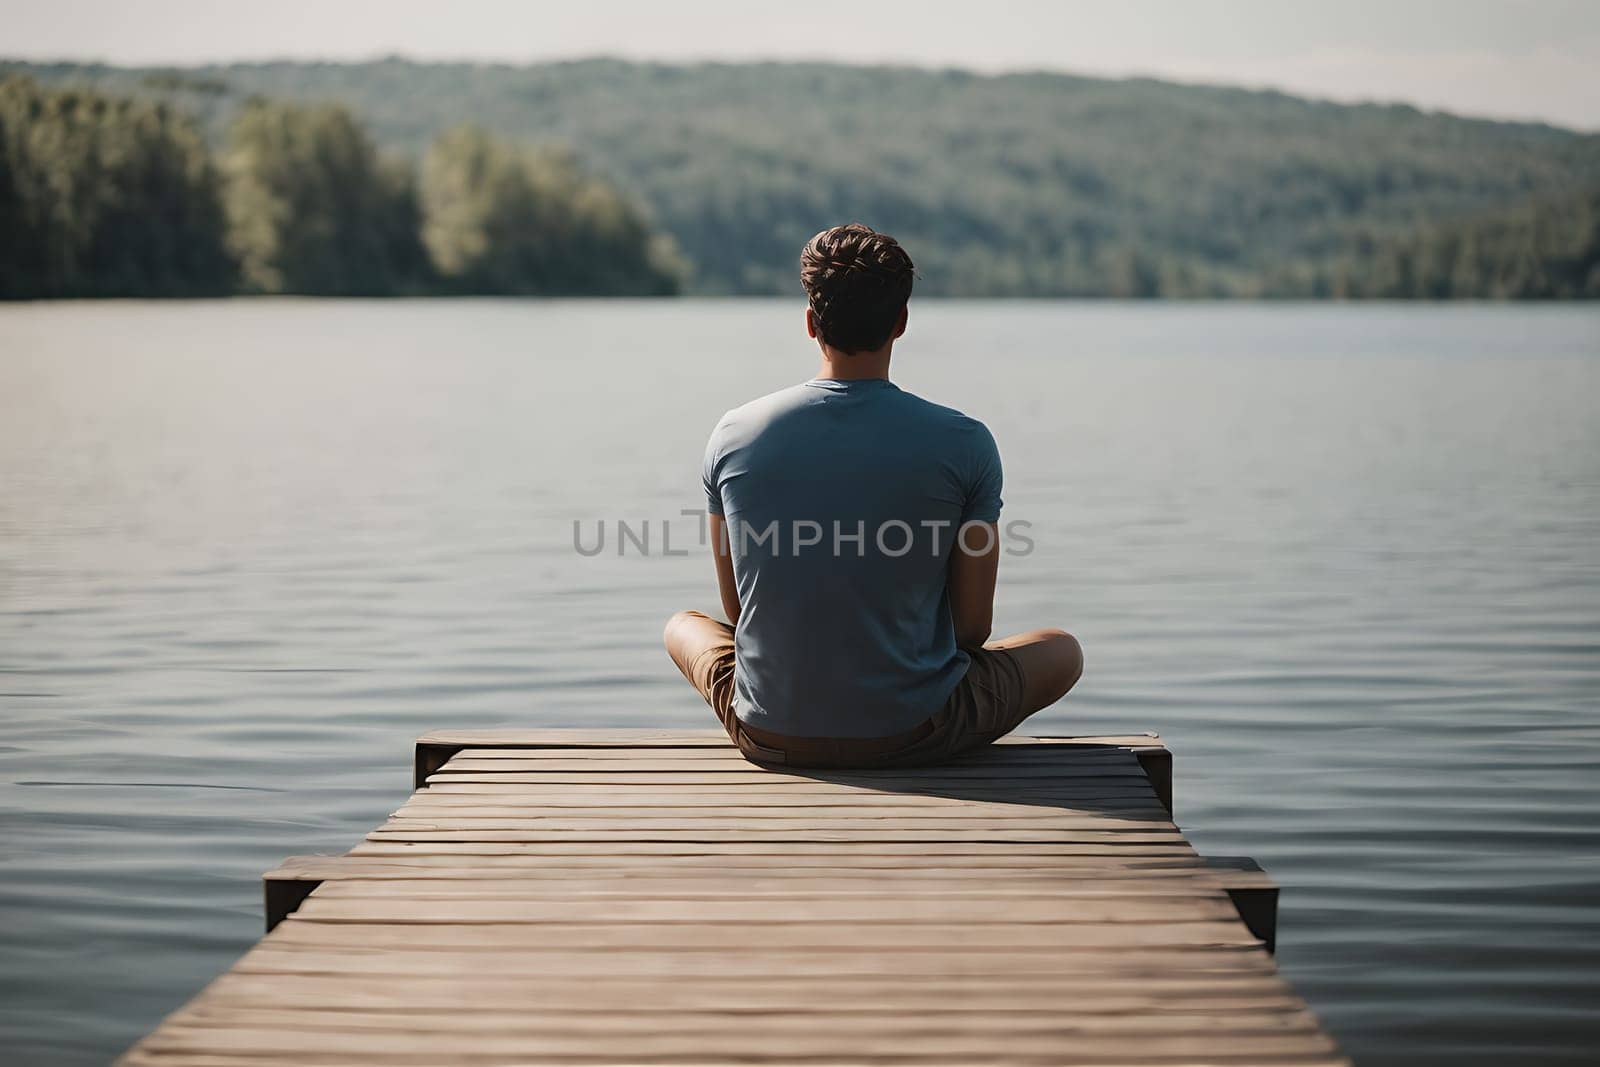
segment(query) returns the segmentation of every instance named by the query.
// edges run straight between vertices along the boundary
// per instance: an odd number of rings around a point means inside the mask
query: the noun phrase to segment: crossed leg
[[[1057,701],[1073,687],[1082,675],[1084,663],[1082,648],[1076,638],[1062,629],[1045,628],[1027,631],[985,643],[985,649],[1005,649],[1018,661],[1025,679],[1025,686],[1022,700],[1024,716],[1031,715]]]
[[[679,611],[668,620],[663,636],[668,653],[683,674],[702,694],[724,720],[731,715],[732,675],[731,669],[732,627],[696,611]],[[1024,717],[1045,708],[1065,695],[1080,679],[1084,666],[1083,651],[1077,639],[1062,629],[1046,628],[1023,632],[986,643],[985,648],[1006,650],[1019,662],[1026,683],[1022,700]]]
[[[734,683],[733,628],[698,611],[684,610],[671,616],[664,627],[663,640],[667,651],[682,674],[707,701],[733,737],[734,731],[732,704]]]

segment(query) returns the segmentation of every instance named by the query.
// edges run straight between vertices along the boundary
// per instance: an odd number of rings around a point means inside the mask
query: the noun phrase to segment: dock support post
[[[1173,765],[1171,751],[1163,746],[1140,746],[1133,750],[1140,765],[1158,798],[1167,811],[1170,817],[1173,813]]]
[[[421,740],[415,744],[414,759],[413,790],[419,790],[426,787],[428,777],[440,769],[452,757],[463,749],[464,745],[456,744],[433,743]]]
[[[323,878],[298,877],[291,874],[285,876],[281,869],[263,875],[265,929],[268,934],[280,923],[297,909],[314,890],[322,884]]]
[[[1240,918],[1252,935],[1263,942],[1267,952],[1274,954],[1278,911],[1279,888],[1253,858],[1239,856],[1204,857],[1204,862],[1216,872]]]

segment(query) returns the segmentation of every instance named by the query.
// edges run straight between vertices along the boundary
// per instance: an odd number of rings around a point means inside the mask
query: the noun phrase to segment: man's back
[[[902,391],[882,377],[854,380],[818,379],[758,399],[723,416],[708,446],[704,471],[709,510],[727,519],[739,600],[735,710],[740,719],[770,732],[800,737],[881,737],[913,728],[938,710],[967,670],[968,657],[957,648],[946,587],[950,555],[963,522],[996,522],[1000,510],[1001,466],[993,438],[980,422]]]
[[[925,765],[992,742],[1068,691],[1082,672],[1082,650],[1065,630],[1043,628],[990,640],[997,575],[1001,469],[993,438],[982,423],[904,392],[888,381],[895,343],[906,331],[916,268],[893,237],[853,222],[817,233],[800,256],[806,334],[817,342],[820,364],[817,378],[727,413],[710,438],[704,466],[719,601],[728,623],[691,609],[674,613],[662,631],[667,652],[746,758],[761,764],[839,768]]]

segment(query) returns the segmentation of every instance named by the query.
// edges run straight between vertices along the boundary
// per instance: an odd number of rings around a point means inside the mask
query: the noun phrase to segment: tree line
[[[419,167],[382,152],[345,107],[253,99],[239,108],[215,153],[191,116],[164,100],[43,87],[28,77],[12,76],[0,87],[0,297],[169,296],[256,293],[355,296],[442,293],[528,295],[665,295],[678,291],[685,269],[671,241],[651,226],[639,208],[610,185],[588,174],[563,150],[510,143],[471,127],[450,128],[429,145]]]
[[[797,249],[820,227],[855,218],[900,236],[919,265],[918,294],[972,297],[1110,297],[1551,298],[1593,295],[1595,190],[1600,189],[1600,134],[1431,113],[1399,105],[1343,105],[1266,92],[1041,73],[1000,75],[797,63],[668,65],[599,60],[521,66],[421,63],[395,59],[363,63],[258,63],[175,70],[0,62],[50,87],[83,86],[115,97],[97,135],[54,136],[39,150],[48,181],[25,175],[30,217],[55,217],[51,270],[79,274],[65,292],[174,291],[483,292],[649,292],[677,283],[698,294],[795,294]],[[145,164],[124,149],[135,115],[198,169],[193,214],[117,208]],[[216,253],[207,205],[218,205],[231,275],[184,262],[174,246],[163,269],[128,261],[163,251],[159,239],[140,251],[85,235],[96,211],[137,233],[158,219],[196,261]],[[70,181],[72,155],[93,149],[129,172],[105,203]],[[336,163],[361,175],[359,202],[329,210],[345,183],[315,179]],[[0,212],[20,214],[3,189],[17,181],[0,155]],[[582,156],[525,147],[556,138]],[[17,293],[16,266],[6,263],[0,292]],[[139,180],[166,187],[172,176],[148,174]],[[455,130],[464,115],[482,129]],[[324,100],[349,108],[334,119]]]
[[[1538,124],[1494,122],[1389,105],[1345,105],[1269,92],[1037,72],[989,76],[965,71],[787,63],[666,64],[595,60],[514,66],[389,60],[360,63],[246,63],[171,71],[68,64],[26,66],[43,81],[93,84],[181,104],[219,138],[247,98],[342,101],[359,114],[381,147],[419,155],[463,114],[500,137],[523,141],[558,134],[593,169],[645,205],[693,264],[692,291],[709,294],[795,294],[797,248],[822,226],[857,218],[901,237],[919,266],[919,294],[980,297],[1240,297],[1420,294],[1405,250],[1504,217],[1513,229],[1539,212],[1559,224],[1554,205],[1600,182],[1600,136]],[[1481,267],[1463,271],[1452,296],[1534,296],[1541,272],[1514,263],[1553,248],[1509,231],[1479,245]]]

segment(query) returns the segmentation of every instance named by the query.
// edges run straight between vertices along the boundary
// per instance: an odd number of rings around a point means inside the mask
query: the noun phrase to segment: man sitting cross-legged
[[[995,740],[1070,690],[1082,672],[1081,646],[1064,630],[1040,629],[989,642],[1000,545],[1001,465],[995,441],[983,423],[899,389],[888,378],[892,349],[906,329],[914,265],[895,239],[855,223],[818,233],[801,252],[801,278],[809,298],[805,329],[820,345],[818,377],[728,411],[713,431],[704,460],[704,478],[720,598],[732,626],[695,611],[678,612],[666,624],[664,643],[679,669],[715,710],[734,743],[753,762],[809,767],[888,767],[931,763]]]

